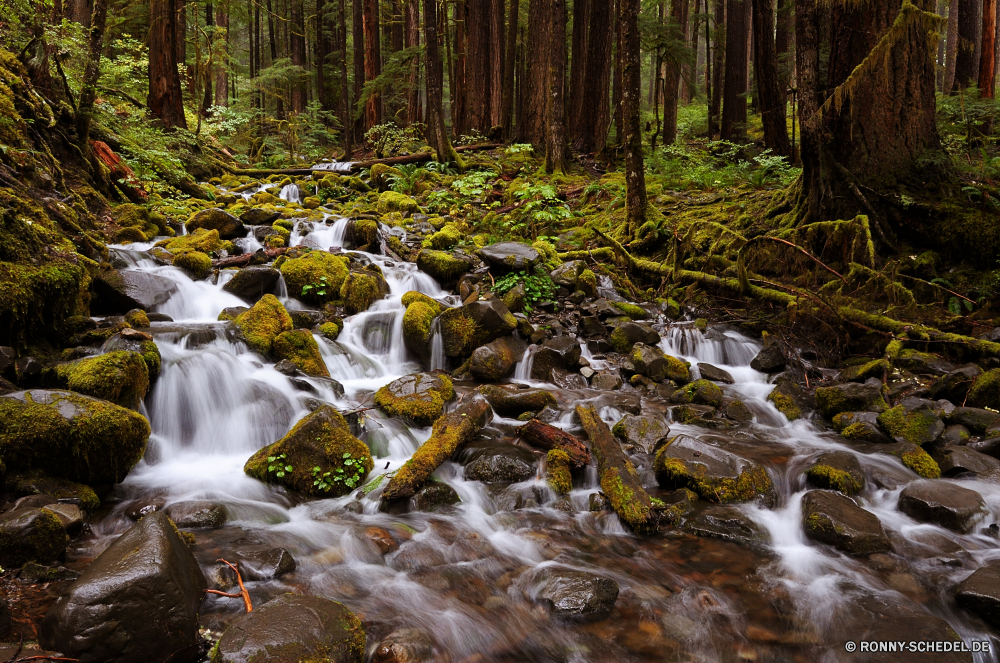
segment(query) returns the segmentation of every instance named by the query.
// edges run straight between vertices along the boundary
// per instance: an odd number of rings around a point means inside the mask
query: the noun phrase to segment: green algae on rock
[[[380,194],[378,200],[376,209],[379,214],[386,214],[391,212],[416,213],[421,211],[417,202],[412,198],[403,194],[391,191],[387,191]]]
[[[415,373],[398,379],[384,386],[377,391],[374,398],[375,404],[392,416],[404,417],[420,426],[430,425],[442,415],[445,403],[455,396],[451,379],[444,375],[435,375],[424,373]]]
[[[344,301],[345,309],[348,314],[356,314],[367,310],[377,301],[385,297],[389,292],[389,288],[382,274],[374,271],[364,270],[351,270],[343,281],[340,291],[340,296]]]
[[[462,254],[457,255],[449,252],[430,249],[420,249],[416,261],[418,267],[438,281],[445,287],[454,285],[460,277],[473,269],[476,263],[472,257]]]
[[[272,295],[268,294],[261,298],[253,307],[236,317],[233,322],[251,349],[264,354],[270,354],[275,338],[281,334],[293,330],[293,323],[291,317],[278,299]]]

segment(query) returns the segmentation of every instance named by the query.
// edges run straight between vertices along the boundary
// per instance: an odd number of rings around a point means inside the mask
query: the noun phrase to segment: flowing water
[[[395,515],[379,512],[378,491],[368,496],[306,501],[245,476],[241,467],[254,451],[277,440],[319,400],[346,411],[369,407],[374,390],[398,377],[420,369],[402,345],[402,294],[413,289],[455,305],[459,302],[413,264],[366,256],[382,267],[391,293],[366,312],[348,318],[337,343],[316,337],[332,377],[345,387],[342,397],[323,379],[289,379],[239,341],[217,317],[222,308],[245,304],[222,289],[226,271],[215,282],[191,280],[182,270],[157,265],[143,253],[150,245],[129,245],[128,268],[152,272],[176,283],[177,293],[157,309],[175,320],[151,325],[163,358],[161,375],[144,406],[153,430],[148,454],[120,488],[121,501],[78,546],[77,558],[93,557],[132,524],[125,511],[145,502],[207,501],[223,505],[229,519],[222,529],[197,531],[196,555],[207,571],[233,550],[280,546],[292,552],[297,570],[278,579],[248,583],[255,604],[287,591],[324,596],[347,604],[366,624],[370,652],[385,635],[399,628],[419,628],[432,639],[436,661],[844,661],[844,642],[863,639],[872,619],[895,614],[917,623],[933,614],[965,638],[990,638],[949,601],[950,588],[983,561],[999,555],[996,540],[979,534],[961,535],[912,520],[894,508],[901,486],[916,476],[889,456],[857,454],[868,480],[859,502],[879,517],[893,542],[895,554],[853,558],[806,540],[801,525],[802,472],[815,454],[834,449],[856,453],[808,421],[789,422],[765,400],[772,386],[748,364],[761,346],[736,332],[713,329],[703,333],[684,323],[666,326],[660,346],[670,354],[724,368],[736,381],[723,392],[746,402],[755,421],[727,432],[670,423],[671,433],[693,436],[766,465],[780,496],[773,510],[747,504],[735,508],[747,526],[760,531],[759,543],[748,545],[669,530],[644,539],[630,534],[613,513],[588,510],[589,496],[600,489],[592,468],[565,500],[547,488],[542,471],[524,483],[499,488],[464,479],[461,465],[447,461],[434,475],[457,491],[462,503],[441,512]],[[562,622],[528,600],[532,578],[552,565],[600,573],[617,581],[621,592],[611,617],[594,623]],[[362,413],[362,439],[372,448],[377,473],[398,468],[430,434],[369,410]],[[620,393],[551,388],[564,414],[555,425],[580,434],[571,414],[574,404],[592,399],[609,425],[625,414]],[[343,245],[346,220],[329,218],[329,224],[298,222],[290,242],[326,249]],[[209,595],[202,610],[204,624],[216,632],[242,613],[242,601]],[[1000,487],[982,481],[961,481],[984,496],[992,523],[1000,514]],[[516,421],[497,417],[482,433],[491,440],[514,442]],[[653,495],[659,496],[647,456],[633,457]],[[663,402],[644,398],[643,413],[666,417]],[[515,380],[528,381],[531,349],[516,369]],[[432,362],[443,367],[437,333]],[[289,310],[306,307],[285,295]],[[997,660],[990,654],[976,654],[976,662]],[[475,385],[456,384],[461,393]]]

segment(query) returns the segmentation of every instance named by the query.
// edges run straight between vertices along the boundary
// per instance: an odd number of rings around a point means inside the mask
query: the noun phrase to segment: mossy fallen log
[[[584,260],[588,258],[592,258],[596,260],[611,260],[614,256],[614,250],[608,247],[603,247],[590,250],[584,250],[570,251],[562,253],[557,253],[557,256],[564,261],[577,260]]]
[[[574,436],[560,429],[535,419],[532,419],[517,429],[517,433],[529,444],[547,451],[555,449],[567,453],[568,461],[574,469],[580,469],[588,465],[591,460],[591,455],[585,444]]]
[[[599,416],[592,404],[577,404],[576,412],[589,439],[591,450],[597,462],[598,477],[603,492],[618,515],[625,522],[638,534],[649,534],[655,532],[659,515],[654,508],[652,500],[643,487],[637,470],[622,450],[607,425]]]
[[[434,423],[431,436],[393,476],[381,497],[385,501],[411,497],[426,481],[431,474],[460,447],[473,439],[478,432],[492,418],[492,411],[488,403],[481,397],[475,396],[460,404],[456,409],[443,415]]]

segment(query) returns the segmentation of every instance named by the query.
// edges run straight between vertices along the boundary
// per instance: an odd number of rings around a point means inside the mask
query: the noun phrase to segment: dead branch
[[[816,257],[811,254],[803,248],[789,241],[774,236],[761,235],[750,240],[742,249],[745,249],[756,240],[767,240],[777,242],[793,248],[818,264],[826,270],[844,282],[845,285],[849,285],[845,278],[839,273],[831,268]]]
[[[227,565],[236,575],[237,581],[241,591],[236,594],[225,593],[218,590],[206,589],[204,592],[224,596],[230,598],[242,598],[244,602],[247,613],[252,612],[253,608],[249,594],[243,582],[242,577],[237,567],[226,560],[220,558],[216,561]]]

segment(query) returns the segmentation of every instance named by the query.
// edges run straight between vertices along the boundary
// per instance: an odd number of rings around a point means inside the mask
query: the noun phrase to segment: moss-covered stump
[[[888,552],[891,548],[890,542],[877,516],[859,506],[849,497],[831,492],[818,490],[807,492],[802,501],[802,516],[803,526],[807,537],[816,541],[828,544],[848,554],[859,555]]]
[[[417,202],[412,198],[403,194],[391,191],[387,191],[380,194],[378,200],[376,209],[379,214],[386,214],[391,212],[412,213],[419,213],[421,210]]]
[[[969,407],[1000,409],[1000,369],[992,369],[977,377],[969,390],[965,405]]]
[[[717,407],[722,406],[722,391],[716,384],[704,379],[700,379],[686,385],[674,392],[671,396],[671,401],[679,403],[692,403]]]
[[[356,314],[368,310],[371,305],[385,297],[389,292],[389,287],[381,273],[365,270],[351,270],[343,282],[340,291],[340,297],[344,302],[345,309],[348,314]]]
[[[527,344],[522,340],[513,336],[505,336],[478,348],[472,353],[469,370],[473,377],[479,382],[497,382],[509,376],[527,348]]]
[[[106,486],[121,482],[143,455],[151,429],[145,418],[133,411],[105,401],[67,391],[49,390],[30,390],[0,396],[0,455],[9,473],[41,470],[54,477],[63,478],[93,486]]]
[[[643,343],[649,346],[655,346],[661,341],[658,333],[647,325],[635,322],[625,322],[617,326],[610,335],[610,342],[616,351],[627,355],[635,343]]]
[[[329,405],[323,405],[300,421],[280,440],[256,452],[244,465],[245,473],[261,481],[279,484],[306,495],[317,497],[334,497],[343,495],[360,486],[373,467],[373,461],[368,447],[351,434],[349,426],[341,414]]]
[[[210,663],[246,663],[254,661],[274,663],[363,663],[367,636],[358,617],[342,604],[321,597],[290,594],[283,594],[236,620],[225,632],[210,654]]]
[[[539,389],[516,389],[501,385],[482,385],[478,390],[486,399],[498,415],[505,417],[517,417],[528,412],[539,412],[547,406],[556,407],[557,401],[550,391]]]
[[[501,337],[511,334],[517,327],[517,320],[501,300],[475,301],[458,308],[448,309],[440,315],[440,325],[445,355],[452,358],[467,357],[477,348]]]
[[[839,451],[822,453],[805,472],[806,478],[810,485],[819,488],[839,491],[847,495],[853,495],[858,493],[864,488],[865,480],[859,463],[856,457],[851,453]]]
[[[393,476],[380,498],[387,502],[413,496],[424,484],[433,472],[459,448],[473,439],[492,417],[491,408],[485,400],[477,397],[467,399],[454,410],[440,417],[434,424],[431,436]]]
[[[758,464],[721,449],[688,437],[681,437],[661,448],[653,462],[657,481],[661,487],[672,489],[685,488],[692,490],[705,500],[720,503],[744,502],[756,499],[768,506],[773,506],[776,499],[775,489],[766,470]]]
[[[882,397],[882,383],[876,379],[869,379],[864,384],[850,383],[817,388],[815,394],[817,405],[824,417],[831,418],[842,412],[853,412],[858,411],[881,412],[889,408]]]
[[[69,390],[109,401],[125,407],[137,410],[145,397],[150,384],[149,371],[145,360],[139,353],[130,351],[113,351],[105,354],[62,365],[57,368],[57,375]]]
[[[572,478],[570,468],[570,459],[568,453],[560,449],[552,449],[547,452],[546,459],[546,468],[547,482],[552,489],[557,493],[563,495],[568,494],[572,489]]]
[[[307,375],[323,377],[330,377],[329,371],[320,353],[318,344],[310,331],[301,329],[280,333],[274,340],[272,346],[272,354],[279,359],[288,359]]]
[[[206,209],[195,212],[185,223],[188,233],[198,229],[217,230],[221,239],[232,239],[246,236],[247,230],[240,219],[222,209]]]
[[[242,337],[251,349],[264,354],[269,354],[272,350],[274,341],[280,334],[294,330],[291,317],[278,299],[272,295],[265,295],[253,307],[236,317],[233,322]]]
[[[917,445],[922,445],[936,440],[944,430],[944,423],[936,413],[924,407],[910,412],[903,405],[899,405],[880,413],[877,417],[877,423],[887,435],[897,442],[907,442]]]
[[[376,405],[392,416],[400,416],[419,426],[429,426],[442,415],[445,403],[455,396],[451,380],[447,376],[422,373],[415,373],[398,379],[382,387],[376,392],[374,400]]]
[[[419,268],[431,276],[445,287],[452,287],[457,283],[460,277],[476,268],[477,261],[473,257],[461,252],[449,252],[430,249],[423,249],[418,252],[416,262]]]
[[[290,295],[304,301],[320,305],[338,299],[344,282],[348,275],[348,257],[335,255],[325,251],[312,251],[301,257],[288,259],[281,263],[280,270],[285,280]]]
[[[58,516],[52,511],[43,508],[23,507],[0,515],[0,565],[6,569],[17,568],[28,562],[48,564],[62,557],[68,542],[68,537]]]
[[[6,478],[4,485],[7,491],[18,497],[32,495],[48,495],[62,502],[74,504],[87,512],[94,513],[100,506],[100,501],[93,489],[86,485],[65,479],[55,478],[47,476],[42,472],[37,470],[32,472],[10,475]]]

